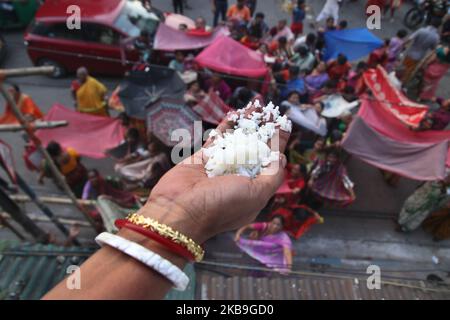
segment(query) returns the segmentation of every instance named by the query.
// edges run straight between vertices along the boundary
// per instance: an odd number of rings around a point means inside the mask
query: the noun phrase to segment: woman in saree
[[[87,171],[83,164],[80,161],[79,155],[74,149],[70,147],[63,149],[60,144],[52,140],[47,146],[47,151],[53,160],[53,161],[61,173],[65,178],[67,183],[75,195],[79,198],[82,196],[83,188],[87,180]],[[44,177],[52,177],[51,171],[47,161],[43,160],[40,170],[40,173],[38,181],[40,184],[44,183]]]
[[[423,81],[419,98],[422,100],[432,100],[435,96],[435,94],[441,80],[445,75],[450,67],[450,48],[447,46],[439,46],[435,51],[427,60],[425,63]]]
[[[447,187],[450,183],[450,174],[445,180],[439,181],[430,181],[426,182],[416,189],[414,193],[407,198],[400,212],[397,222],[398,224],[397,231],[406,232],[410,232],[418,228],[431,213],[435,212],[444,207],[448,204],[450,198],[447,194]]]
[[[122,190],[114,186],[112,182],[107,180],[99,173],[97,169],[93,169],[88,171],[88,180],[84,186],[83,190],[82,199],[87,200],[96,200],[100,195],[106,196],[116,203],[122,207],[130,208],[135,207],[137,203],[136,198],[132,193]]]
[[[114,148],[109,150],[108,153],[118,160],[115,166],[116,171],[121,167],[125,165],[142,159],[142,154],[145,153],[146,145],[143,140],[140,133],[139,129],[132,127],[127,130],[125,136],[125,140],[118,146]]]
[[[292,267],[292,243],[287,233],[283,231],[284,223],[284,218],[281,216],[273,216],[269,222],[254,223],[243,227],[237,231],[234,239],[238,247],[250,256],[270,268],[284,274],[289,273]],[[243,234],[247,231],[251,231],[248,237],[243,237]]]
[[[325,136],[327,132],[327,124],[325,118],[321,117],[321,105],[320,103],[312,105],[308,104],[301,104],[301,95],[298,91],[293,91],[288,94],[287,99],[281,103],[281,107],[286,110],[285,115],[295,124],[302,128],[321,136]]]
[[[299,164],[303,166],[305,172],[310,172],[312,167],[314,163],[320,159],[322,159],[324,155],[325,139],[324,137],[319,137],[314,141],[313,148],[306,149],[302,154],[299,149],[301,141],[298,138],[293,140],[290,144],[288,148],[289,156],[289,163],[294,164]]]
[[[118,168],[117,172],[124,183],[127,190],[131,190],[139,188],[152,189],[153,187],[164,174],[166,172],[171,168],[170,162],[165,152],[158,145],[156,141],[152,141],[148,144],[146,152],[142,156],[142,160],[124,165]]]
[[[310,207],[316,209],[325,202],[331,205],[346,206],[353,202],[356,198],[354,191],[354,184],[348,176],[346,168],[339,158],[340,157],[339,150],[336,148],[332,147],[325,150],[325,156],[323,160],[319,160],[314,164],[308,183],[308,190],[310,194],[310,200],[312,201]]]
[[[184,100],[188,105],[192,105],[193,106],[197,104],[206,97],[206,93],[205,91],[201,89],[199,82],[196,80],[188,84],[188,88],[185,94],[184,95]]]
[[[307,89],[310,94],[310,98],[311,96],[313,100],[314,99],[319,91],[325,84],[329,79],[328,73],[326,71],[326,66],[325,62],[321,61],[313,70],[309,75],[305,77],[305,82]]]

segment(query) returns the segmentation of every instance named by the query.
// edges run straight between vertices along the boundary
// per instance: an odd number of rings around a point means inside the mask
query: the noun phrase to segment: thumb
[[[281,154],[278,160],[271,162],[271,164],[263,170],[261,174],[254,179],[254,183],[257,188],[256,192],[264,199],[268,199],[273,196],[284,180],[285,170],[284,170],[287,164],[287,160],[285,154]]]

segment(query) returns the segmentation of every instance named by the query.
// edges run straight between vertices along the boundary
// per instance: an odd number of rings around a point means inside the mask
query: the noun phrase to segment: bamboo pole
[[[5,76],[6,78],[15,77],[25,76],[38,75],[43,75],[50,74],[54,72],[54,67],[52,66],[44,66],[40,67],[34,67],[20,68],[6,69],[2,69],[1,71]]]
[[[24,236],[14,227],[9,223],[3,215],[0,215],[0,225],[4,226],[14,233],[20,240],[26,240],[25,236]],[[7,216],[11,219],[9,216],[9,215]]]
[[[70,198],[64,197],[47,196],[43,196],[38,198],[41,202],[45,203],[54,204],[72,204],[72,200]],[[10,195],[10,198],[18,202],[30,202],[33,200],[31,199],[27,195],[21,194],[13,194],[15,195]],[[83,205],[90,205],[94,206],[97,202],[94,200],[87,200],[77,199],[77,202]]]
[[[89,223],[85,221],[61,218],[60,220],[62,224],[71,226],[74,225],[78,225],[82,227],[91,227]],[[51,219],[45,216],[39,216],[32,214],[29,215],[29,216],[31,220],[39,222],[50,223],[52,223]],[[7,212],[0,212],[0,224],[2,224],[2,221],[6,221],[6,223],[8,223],[7,219],[8,220],[12,219]]]
[[[87,221],[89,221],[93,228],[96,228],[96,224],[85,208],[80,204],[67,183],[64,176],[62,175],[45,148],[41,143],[41,142],[35,135],[30,125],[25,119],[17,105],[8,92],[4,87],[2,83],[0,83],[0,92],[11,107],[14,114],[19,121],[27,130],[25,131],[41,153],[46,161],[56,181],[61,185],[63,189],[77,209],[83,214]],[[15,76],[22,76],[38,74],[48,74],[53,72],[54,68],[52,67],[37,67],[35,68],[27,68],[4,70],[0,70],[1,74],[6,77]]]
[[[69,122],[65,121],[34,121],[32,125],[33,129],[49,129],[67,126]],[[0,127],[0,132],[13,132],[27,130],[26,127],[20,124],[1,124]]]
[[[35,192],[25,181],[17,172],[16,174],[16,181],[18,185],[23,192],[30,197],[31,201],[40,209],[43,214],[47,216],[54,225],[68,238],[70,237],[70,233],[68,229],[60,222],[58,218],[50,209],[50,208],[39,200]],[[75,237],[72,241],[74,245],[80,246],[81,244]]]

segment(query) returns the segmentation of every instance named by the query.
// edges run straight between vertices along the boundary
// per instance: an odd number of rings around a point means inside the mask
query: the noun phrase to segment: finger
[[[269,140],[268,144],[272,151],[276,152],[278,151],[283,154],[285,150],[289,140],[290,134],[290,132],[285,131],[279,128],[277,128],[274,134],[270,140]]]
[[[216,128],[215,130],[217,134],[222,135],[228,130],[229,130],[233,129],[236,123],[235,119],[237,119],[239,115],[236,111],[232,111],[234,112],[229,112],[226,116],[219,124]],[[210,136],[202,147],[207,148],[214,141],[215,137],[216,136]]]

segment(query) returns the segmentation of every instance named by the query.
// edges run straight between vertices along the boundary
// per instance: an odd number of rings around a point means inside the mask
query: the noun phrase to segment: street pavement
[[[314,226],[310,232],[294,244],[296,255],[295,262],[315,258],[360,261],[374,260],[381,261],[403,261],[412,266],[427,264],[427,266],[450,270],[450,240],[436,243],[431,240],[431,236],[419,229],[410,234],[395,233],[393,220],[397,215],[404,201],[417,186],[418,182],[406,179],[402,179],[397,187],[389,187],[383,181],[380,171],[354,158],[350,158],[347,164],[350,176],[355,183],[355,190],[358,200],[348,208],[336,210],[330,209],[324,211],[325,224]],[[30,94],[45,113],[55,102],[71,107],[73,103],[69,92],[72,76],[56,80],[41,75],[14,79],[21,87],[23,92]],[[36,175],[25,168],[22,158],[24,142],[19,133],[1,133],[1,138],[13,147],[17,169],[27,182],[42,195],[61,194],[48,179],[44,186],[38,185]],[[23,30],[3,32],[9,47],[9,55],[3,67],[12,68],[31,66],[23,42]],[[364,12],[365,1],[355,1],[345,0],[341,12],[341,19],[347,19],[350,28],[365,27],[366,19]],[[287,14],[280,10],[280,1],[272,0],[259,0],[257,10],[265,13],[268,24],[272,26],[280,19],[289,18]],[[406,3],[397,14],[396,20],[392,23],[387,20],[382,20],[382,29],[373,32],[381,38],[394,36],[398,29],[403,28],[401,21],[410,4]],[[212,15],[208,0],[187,0],[192,9],[184,13],[192,18],[202,16],[212,25]],[[210,242],[210,248],[220,256],[228,251],[238,254],[237,249],[228,243],[231,238],[231,234],[225,234]],[[113,174],[113,163],[111,159],[95,160],[86,158],[82,160],[88,168],[98,168],[102,174]],[[71,207],[52,205],[52,209],[62,218],[77,220],[83,220],[82,215]],[[86,244],[93,244],[94,231],[87,227],[83,227],[80,237]],[[448,90],[450,79],[448,74],[441,84],[438,95],[445,97],[450,97]],[[120,79],[111,77],[98,77],[111,90],[119,83]],[[171,11],[171,1],[153,0],[153,4],[158,8],[165,11]],[[61,235],[49,222],[40,222],[43,228],[55,233],[60,241],[64,241]],[[314,14],[318,14],[325,0],[307,2],[312,6]],[[0,229],[0,239],[15,239],[14,235],[6,229]],[[42,216],[37,208],[29,204],[23,208],[35,216]],[[439,266],[431,263],[433,255],[440,259]],[[305,33],[312,29],[307,23]],[[0,105],[0,111],[3,110],[3,101]]]

